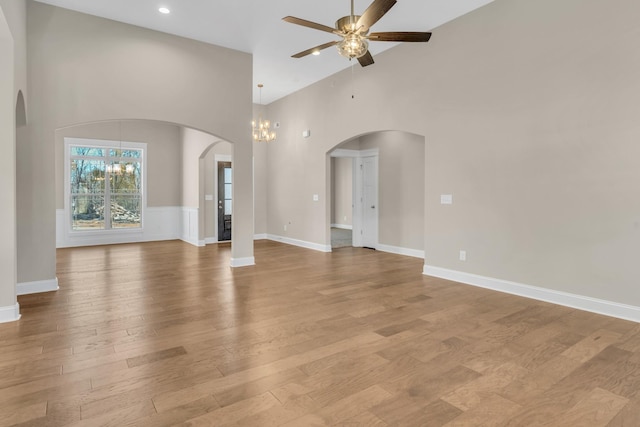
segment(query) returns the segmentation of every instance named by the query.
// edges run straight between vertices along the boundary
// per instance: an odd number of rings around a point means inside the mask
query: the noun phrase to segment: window
[[[135,143],[114,143],[110,141],[82,140],[68,138],[66,147],[68,171],[67,175],[68,201],[68,211],[72,232],[120,230],[138,230],[142,229],[144,200],[143,195],[143,173],[145,144]]]

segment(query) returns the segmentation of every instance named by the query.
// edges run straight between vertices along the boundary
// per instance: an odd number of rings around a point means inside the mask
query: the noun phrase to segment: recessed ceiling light
[[[312,55],[317,56],[321,55],[320,54],[320,51],[318,50],[316,50],[312,52]]]
[[[161,7],[158,9],[160,13],[165,14],[169,14],[170,12],[171,11],[167,8],[165,7]]]

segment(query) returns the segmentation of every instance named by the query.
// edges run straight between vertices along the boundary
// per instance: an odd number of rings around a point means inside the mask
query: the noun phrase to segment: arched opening
[[[225,208],[224,203],[224,195],[219,194],[220,187],[218,170],[221,162],[232,164],[232,144],[226,141],[219,140],[210,144],[201,154],[199,160],[199,198],[200,202],[199,219],[200,241],[203,241],[205,245],[225,241],[231,241],[231,235],[228,239],[220,237],[220,229],[219,224],[224,220],[221,217],[224,213]],[[232,193],[229,193],[227,199],[232,199]]]
[[[98,244],[123,243],[179,239],[197,246],[204,245],[206,237],[216,237],[208,231],[207,225],[213,217],[213,208],[205,203],[206,195],[210,192],[213,181],[209,184],[205,181],[212,175],[213,163],[205,164],[209,157],[221,152],[231,155],[233,144],[222,140],[214,135],[177,124],[150,120],[122,119],[79,124],[56,130],[56,244],[57,248]],[[116,230],[112,233],[99,236],[93,235],[88,239],[70,230],[71,204],[65,180],[69,180],[70,171],[68,146],[85,140],[98,141],[105,146],[121,146],[128,144],[146,144],[145,169],[146,175],[144,193],[145,202],[142,222],[143,226],[138,230]]]
[[[425,137],[402,131],[380,131],[365,134],[346,140],[329,150],[327,237],[333,247],[352,246],[369,248],[423,258],[424,250]],[[351,231],[351,244],[345,244],[345,230]]]

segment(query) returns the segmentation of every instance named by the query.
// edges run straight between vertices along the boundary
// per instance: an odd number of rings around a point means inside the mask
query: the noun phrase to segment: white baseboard
[[[253,257],[246,257],[244,258],[231,258],[230,262],[230,266],[234,268],[238,267],[242,267],[251,266],[255,265],[255,258]]]
[[[202,247],[206,246],[205,240],[189,239],[191,238],[185,237],[181,237],[179,240],[197,247]]]
[[[399,247],[391,246],[390,245],[378,244],[376,247],[377,250],[384,252],[413,257],[417,258],[424,259],[424,251],[420,250]]]
[[[205,245],[214,244],[218,243],[218,241],[217,237],[207,237],[206,239],[205,237],[204,243]]]
[[[265,233],[261,234],[255,234],[254,236],[254,240],[266,240],[268,239],[268,235]]]
[[[574,294],[507,281],[438,267],[424,265],[423,274],[466,284],[534,299],[595,313],[632,321],[640,323],[640,307]]]
[[[17,295],[23,295],[39,293],[55,291],[59,290],[58,279],[54,278],[55,279],[29,282],[17,283]]]
[[[324,245],[316,243],[308,242],[276,235],[268,234],[267,237],[270,240],[279,242],[295,246],[301,247],[318,251],[323,252],[331,252],[331,245]]]
[[[15,305],[11,306],[0,307],[0,323],[6,323],[15,321],[19,320],[21,316],[20,313],[19,305],[17,302]]]
[[[333,228],[343,229],[352,230],[353,228],[353,226],[352,225],[338,224],[331,224],[330,226]]]

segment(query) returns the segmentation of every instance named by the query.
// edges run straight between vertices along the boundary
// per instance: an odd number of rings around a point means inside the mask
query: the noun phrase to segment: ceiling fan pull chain
[[[355,88],[354,69],[354,64],[352,60],[350,58],[351,64],[351,71],[352,89],[352,99],[356,98],[355,97],[354,92],[355,92]]]

